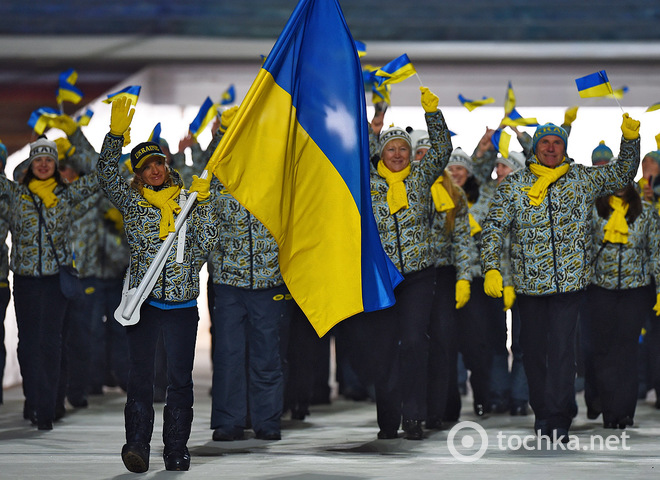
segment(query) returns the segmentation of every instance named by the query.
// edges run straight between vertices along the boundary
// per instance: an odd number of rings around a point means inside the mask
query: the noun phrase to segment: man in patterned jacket
[[[576,411],[574,382],[575,374],[575,334],[578,314],[585,290],[591,279],[590,228],[593,203],[597,197],[614,192],[633,180],[639,165],[639,122],[624,114],[621,129],[623,134],[618,161],[599,167],[590,167],[574,163],[566,154],[567,132],[554,124],[539,125],[533,137],[533,156],[528,159],[526,168],[510,175],[502,182],[496,192],[483,228],[482,239],[482,267],[485,274],[484,289],[489,296],[498,297],[502,295],[501,257],[503,241],[507,234],[511,235],[511,265],[521,320],[520,340],[523,351],[524,366],[528,376],[531,406],[535,414],[535,432],[568,443],[568,431]]]

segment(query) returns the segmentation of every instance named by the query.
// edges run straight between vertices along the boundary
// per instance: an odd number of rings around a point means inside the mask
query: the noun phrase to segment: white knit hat
[[[51,157],[55,161],[56,165],[58,161],[58,152],[56,142],[49,140],[45,137],[41,137],[34,142],[30,144],[30,152],[29,157],[27,162],[31,164],[34,159],[43,156]]]
[[[408,145],[412,151],[412,142],[410,136],[406,131],[399,127],[391,127],[380,134],[379,143],[380,141],[380,155],[382,158],[382,153],[387,143],[392,140],[397,139],[401,139],[408,143]]]
[[[497,163],[501,163],[509,167],[514,172],[524,168],[526,160],[526,158],[524,154],[520,152],[509,152],[509,157],[503,157],[499,156],[496,160]]]
[[[466,153],[459,147],[457,147],[452,151],[448,164],[447,162],[447,167],[454,165],[462,166],[467,170],[469,175],[473,175],[473,165],[471,157]]]

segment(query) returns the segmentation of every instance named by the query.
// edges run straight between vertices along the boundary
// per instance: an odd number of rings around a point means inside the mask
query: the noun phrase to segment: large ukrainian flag
[[[268,228],[278,242],[281,271],[290,292],[320,336],[342,320],[360,312],[384,308],[394,303],[393,287],[403,279],[383,252],[372,211],[369,184],[368,137],[365,98],[359,57],[337,0],[300,0],[239,108],[235,119],[220,142],[207,167],[220,179],[229,191]]]

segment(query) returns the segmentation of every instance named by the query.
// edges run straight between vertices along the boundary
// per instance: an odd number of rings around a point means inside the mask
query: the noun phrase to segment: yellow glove
[[[60,137],[54,140],[56,144],[58,153],[58,161],[61,161],[69,157],[74,154],[76,149],[66,137]]]
[[[104,218],[114,223],[115,229],[119,232],[123,232],[123,216],[117,208],[112,207],[107,210],[104,215]]]
[[[503,289],[503,293],[504,311],[510,310],[514,303],[516,298],[515,291],[513,286],[505,286]]]
[[[660,294],[657,294],[656,304],[654,305],[653,310],[655,311],[656,315],[656,316],[660,316]]]
[[[429,113],[433,113],[437,111],[439,102],[438,96],[433,93],[426,87],[420,86],[421,96],[421,103],[425,112]]]
[[[222,134],[228,129],[232,122],[238,110],[239,106],[237,105],[225,110],[221,113],[220,122],[220,126],[219,130]]]
[[[501,275],[499,271],[495,269],[491,269],[486,272],[484,279],[484,290],[487,295],[491,297],[496,298],[502,297],[503,291],[503,280]]]
[[[456,309],[460,309],[469,301],[471,292],[470,287],[470,282],[467,280],[458,280],[456,283],[456,292],[455,296],[456,302]]]
[[[564,121],[563,123],[566,125],[571,126],[573,122],[576,118],[578,109],[580,107],[576,106],[573,106],[568,108],[565,112]]]
[[[197,200],[200,202],[206,201],[210,195],[210,191],[211,175],[206,179],[199,178],[197,175],[193,175],[193,179],[189,191],[190,193],[197,192]]]
[[[77,130],[78,126],[74,120],[69,116],[65,114],[60,115],[48,120],[48,126],[52,128],[57,128],[63,131],[67,136],[71,135]]]
[[[125,96],[113,101],[112,104],[110,126],[110,133],[117,137],[123,136],[130,126],[135,110],[131,108],[132,104],[132,100]]]
[[[129,127],[124,133],[123,135],[124,139],[123,146],[126,146],[130,144],[131,142],[130,131],[131,133],[131,128]]]
[[[634,140],[638,138],[639,134],[640,122],[629,117],[629,113],[624,113],[621,128],[623,136],[626,140]]]

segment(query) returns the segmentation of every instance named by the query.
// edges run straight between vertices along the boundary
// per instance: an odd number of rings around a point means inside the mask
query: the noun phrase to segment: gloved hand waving
[[[112,102],[110,129],[111,134],[118,137],[124,136],[125,133],[129,128],[132,121],[135,110],[131,108],[132,104],[132,100],[124,96]]]

